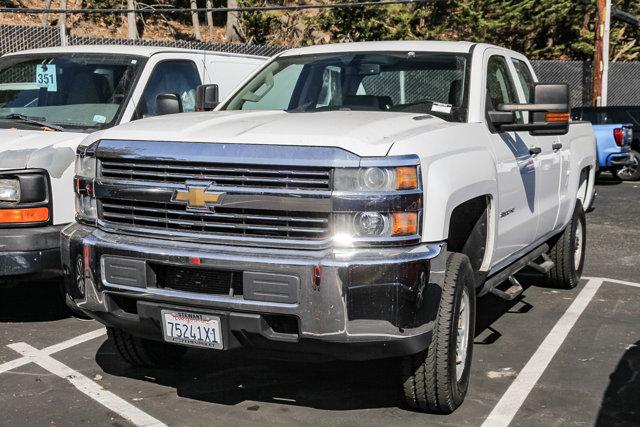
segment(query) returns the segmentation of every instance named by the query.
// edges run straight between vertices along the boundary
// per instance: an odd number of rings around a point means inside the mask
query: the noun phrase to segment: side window
[[[184,112],[190,112],[195,111],[196,90],[201,83],[200,77],[196,66],[192,61],[186,60],[170,60],[158,63],[155,67],[144,90],[141,101],[138,108],[138,113],[139,117],[154,115],[156,106],[156,98],[159,94],[170,93],[176,94],[181,98]]]
[[[490,104],[486,107],[490,107],[495,111],[499,104],[515,103],[519,103],[516,90],[510,74],[508,66],[504,57],[500,56],[491,56],[488,62],[487,73],[487,92]],[[518,123],[522,123],[522,115],[519,111],[516,115]]]
[[[525,99],[527,103],[534,103],[534,85],[535,81],[526,63],[520,60],[516,59],[512,59],[513,64],[516,70],[517,75],[523,89],[525,95]]]

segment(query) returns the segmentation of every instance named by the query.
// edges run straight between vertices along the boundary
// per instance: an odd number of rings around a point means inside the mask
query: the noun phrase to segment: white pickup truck
[[[583,268],[586,232],[584,211],[592,203],[596,145],[590,123],[570,123],[567,86],[538,84],[528,60],[519,53],[487,44],[419,41],[329,45],[290,50],[274,58],[249,78],[216,111],[151,118],[93,134],[79,147],[77,162],[77,223],[63,230],[62,248],[68,291],[78,308],[106,325],[120,355],[132,365],[176,364],[189,345],[218,350],[262,348],[350,359],[402,358],[402,383],[409,406],[448,413],[461,404],[468,388],[474,333],[476,297],[490,292],[510,300],[523,291],[514,274],[525,268],[540,270],[550,285],[563,288],[576,287]]]
[[[0,282],[17,281],[60,274],[59,236],[61,229],[75,219],[73,183],[75,151],[88,133],[162,112],[156,110],[157,95],[174,94],[179,99],[164,100],[165,112],[179,110],[194,111],[197,86],[218,83],[220,96],[226,96],[267,58],[260,57],[158,47],[112,46],[75,46],[34,50],[5,55],[0,60]]]

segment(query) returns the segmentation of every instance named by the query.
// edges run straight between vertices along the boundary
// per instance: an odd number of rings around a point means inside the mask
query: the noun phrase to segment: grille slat
[[[320,190],[328,190],[330,186],[331,174],[329,169],[304,167],[297,168],[267,167],[245,167],[237,165],[221,166],[215,166],[204,164],[195,165],[164,162],[124,161],[109,160],[101,162],[101,177],[125,180],[148,181],[180,183],[190,180],[199,180],[210,181],[218,186],[238,186],[245,187]]]

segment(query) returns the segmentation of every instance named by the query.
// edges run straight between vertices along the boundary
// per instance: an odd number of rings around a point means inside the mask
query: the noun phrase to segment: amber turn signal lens
[[[545,113],[545,121],[548,122],[568,122],[569,120],[569,113],[551,113],[547,112],[549,113]]]
[[[34,223],[48,221],[49,219],[49,207],[41,207],[39,208],[11,209],[0,209],[0,223]]]
[[[414,167],[396,167],[396,189],[414,189],[418,187],[417,169]]]
[[[418,226],[418,214],[415,212],[402,212],[398,213],[393,213],[393,236],[412,235],[417,234]]]

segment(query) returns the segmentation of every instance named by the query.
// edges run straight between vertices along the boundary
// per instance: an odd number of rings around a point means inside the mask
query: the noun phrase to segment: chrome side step
[[[547,244],[543,244],[532,251],[511,265],[493,275],[486,280],[477,296],[482,296],[491,293],[505,300],[513,300],[523,292],[523,288],[514,276],[518,272],[528,266],[529,266],[540,272],[545,273],[551,269],[554,264],[547,254],[549,247]],[[498,286],[508,280],[512,285],[506,290],[498,289]],[[538,264],[533,261],[542,256],[544,260],[543,264]]]

